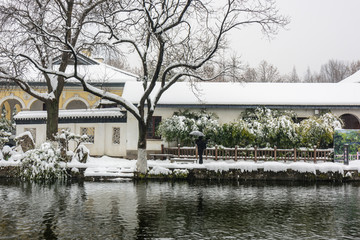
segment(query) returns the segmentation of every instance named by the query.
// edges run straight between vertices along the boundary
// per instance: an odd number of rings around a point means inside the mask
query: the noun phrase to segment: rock
[[[22,151],[25,152],[27,151],[35,148],[35,144],[33,139],[31,133],[27,131],[20,135],[15,138],[16,143],[21,146]]]

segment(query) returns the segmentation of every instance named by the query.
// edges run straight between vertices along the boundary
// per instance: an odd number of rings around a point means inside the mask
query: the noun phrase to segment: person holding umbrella
[[[203,152],[206,148],[207,141],[206,140],[204,137],[205,136],[202,132],[198,131],[194,131],[189,134],[192,135],[193,135],[198,137],[195,142],[197,146],[198,150],[199,158],[199,164],[203,164],[203,160],[202,155],[203,157]]]

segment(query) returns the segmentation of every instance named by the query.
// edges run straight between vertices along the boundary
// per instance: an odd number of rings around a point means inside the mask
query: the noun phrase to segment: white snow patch
[[[153,175],[168,175],[172,173],[172,171],[166,168],[159,166],[154,166],[148,173],[148,174]]]

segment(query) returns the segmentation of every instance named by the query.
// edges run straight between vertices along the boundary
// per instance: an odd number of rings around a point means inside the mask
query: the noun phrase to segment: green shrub
[[[245,121],[241,120],[237,121],[239,122],[226,123],[222,125],[219,131],[218,136],[216,140],[217,145],[222,145],[228,147],[235,147],[236,145],[240,147],[244,147],[251,146],[254,142],[256,137],[249,127],[249,126]]]
[[[300,124],[299,131],[301,138],[301,145],[307,147],[313,147],[315,146],[319,148],[325,148],[332,147],[334,139],[334,129],[342,127],[342,121],[334,115],[330,113],[325,114],[318,117],[310,117],[309,119],[303,120]]]

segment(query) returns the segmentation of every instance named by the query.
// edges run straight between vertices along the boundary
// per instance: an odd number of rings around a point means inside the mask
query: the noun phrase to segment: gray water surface
[[[259,183],[234,183],[228,184],[175,182],[177,183],[159,182],[110,182],[60,183],[49,185],[4,180],[0,180],[0,239],[360,239],[360,185],[352,184],[335,185],[331,184],[311,184]]]

